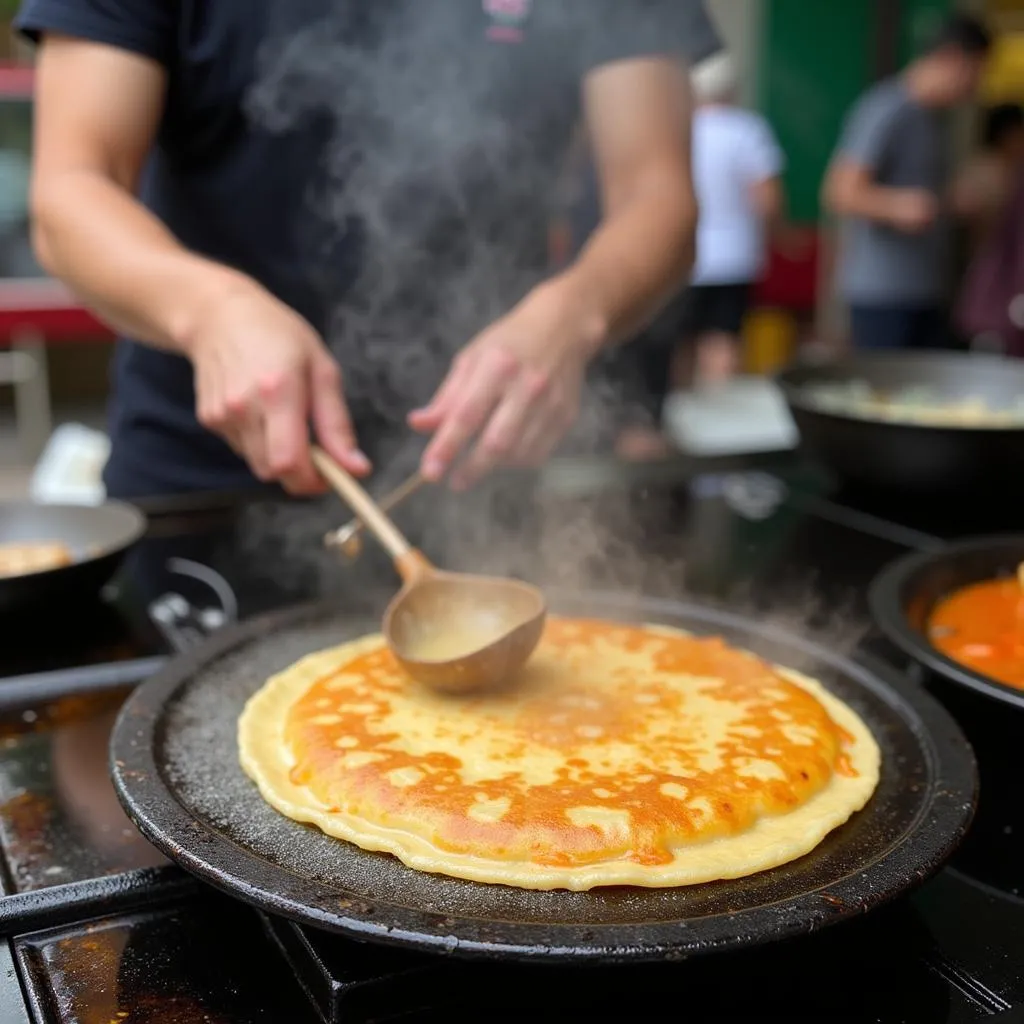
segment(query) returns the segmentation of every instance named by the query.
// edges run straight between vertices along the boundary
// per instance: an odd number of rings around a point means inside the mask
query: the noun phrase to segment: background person
[[[755,285],[764,271],[769,235],[781,224],[786,211],[782,176],[786,161],[769,122],[761,115],[738,105],[739,78],[732,57],[724,55],[712,58],[693,71],[692,80],[696,103],[692,143],[695,191],[698,201],[697,255],[690,288],[683,299],[679,332],[684,344],[677,354],[686,355],[686,347],[692,344],[694,365],[692,379],[697,386],[723,382],[738,370],[741,346],[740,335]],[[674,383],[681,386],[683,379],[677,370]]]
[[[667,455],[670,446],[659,427],[664,402],[669,390],[711,387],[726,383],[739,369],[742,345],[741,332],[756,284],[764,271],[769,237],[782,226],[785,215],[785,195],[782,177],[786,161],[770,124],[761,114],[739,106],[739,73],[733,58],[724,52],[700,64],[690,75],[696,105],[692,130],[692,163],[698,210],[696,261],[690,284],[669,303],[634,348],[622,354],[624,359],[636,362],[651,421],[627,426],[618,437],[617,452],[624,457],[639,460]]]
[[[860,348],[901,348],[934,346],[944,335],[952,225],[941,200],[948,187],[947,139],[941,112],[968,101],[976,92],[991,45],[991,35],[980,21],[963,14],[949,19],[928,51],[899,75],[875,85],[853,108],[823,186],[824,206],[843,220],[838,267],[838,289],[849,306],[853,345]]]
[[[973,153],[957,176],[952,189],[952,207],[957,216],[966,224],[970,237],[972,255],[1005,213],[1011,201],[1024,155],[1024,108],[1017,104],[1008,103],[995,106],[985,111],[980,132],[978,149]]]

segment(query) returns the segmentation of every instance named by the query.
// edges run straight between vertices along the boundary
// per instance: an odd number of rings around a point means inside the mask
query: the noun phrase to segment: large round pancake
[[[309,656],[273,678],[248,703],[239,721],[240,760],[266,800],[283,813],[364,848],[392,853],[413,869],[535,889],[586,889],[600,885],[674,886],[742,876],[797,859],[867,802],[879,779],[879,748],[858,716],[817,682],[712,640],[660,628],[552,618],[524,677],[509,692],[466,700],[437,696],[405,677],[378,635]]]

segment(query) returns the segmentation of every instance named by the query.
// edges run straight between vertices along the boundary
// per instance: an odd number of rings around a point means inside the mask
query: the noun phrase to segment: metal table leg
[[[16,428],[23,456],[31,465],[39,458],[50,436],[53,427],[49,385],[47,353],[45,339],[41,332],[31,328],[26,328],[15,333],[12,339],[12,353],[17,360],[14,370],[14,389]]]

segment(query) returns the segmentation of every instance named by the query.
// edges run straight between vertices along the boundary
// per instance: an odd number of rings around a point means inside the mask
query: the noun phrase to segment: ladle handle
[[[319,447],[313,445],[311,452],[313,462],[329,484],[349,506],[352,510],[375,535],[391,556],[400,566],[408,561],[413,549],[401,532],[381,510],[358,482]]]
[[[324,540],[326,546],[338,548],[349,557],[356,557],[361,549],[361,543],[359,536],[365,529],[362,519],[355,517],[349,522],[325,535]],[[379,508],[386,514],[426,483],[421,473],[417,471],[387,495],[378,501]]]

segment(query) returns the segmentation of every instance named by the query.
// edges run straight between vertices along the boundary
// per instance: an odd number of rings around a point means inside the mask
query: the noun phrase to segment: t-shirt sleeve
[[[865,97],[854,107],[845,124],[837,151],[838,156],[875,171],[884,157],[898,108],[887,93],[874,93]]]
[[[780,176],[785,168],[785,156],[769,123],[759,116],[752,115],[746,126],[741,143],[741,158],[747,179],[754,183],[768,180]]]
[[[580,13],[583,71],[587,72],[601,65],[619,60],[648,56],[670,56],[683,58],[692,66],[719,52],[723,46],[702,0],[579,0],[577,7]]]
[[[35,43],[46,33],[57,33],[112,46],[167,64],[171,59],[175,27],[174,11],[176,5],[169,0],[24,0],[14,23],[19,33]]]

